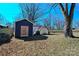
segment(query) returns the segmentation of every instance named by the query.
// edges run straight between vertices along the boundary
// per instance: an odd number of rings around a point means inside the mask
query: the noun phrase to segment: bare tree
[[[54,28],[55,26],[57,30],[62,30],[64,27],[64,21],[59,19],[55,20],[54,21]]]
[[[23,17],[23,18],[27,18],[29,20],[33,22],[35,22],[35,20],[39,18],[41,15],[42,17],[42,13],[38,12],[40,11],[39,5],[38,4],[30,3],[31,4],[27,3],[23,4],[25,3],[21,4],[18,5],[20,5]]]
[[[75,37],[73,36],[72,27],[72,22],[74,13],[75,3],[71,3],[70,12],[68,12],[68,3],[65,4],[65,9],[63,5],[64,4],[59,3],[59,5],[62,11],[65,18],[65,22],[64,31],[66,37]]]
[[[64,33],[66,37],[75,37],[73,36],[72,27],[72,22],[74,13],[74,9],[76,4],[75,3],[71,3],[70,7],[70,11],[67,10],[69,10],[68,7],[68,5],[70,4],[66,3],[64,5],[61,3],[57,3],[59,4],[55,4],[53,5],[58,5],[61,9],[63,16],[64,14],[65,20]]]
[[[50,34],[51,25],[49,19],[45,19],[44,21],[44,25],[47,29],[48,30],[48,34]]]
[[[11,28],[12,24],[11,22],[7,22],[6,25],[9,27],[7,28]]]
[[[5,24],[6,22],[6,21],[5,17],[1,14],[0,15],[0,24]]]
[[[29,3],[31,4],[27,3],[23,4],[25,3],[21,4],[19,4],[22,12],[23,18],[27,18],[29,20],[35,23],[37,20],[35,20],[41,17],[47,13],[43,11],[42,10],[39,6],[39,4]]]

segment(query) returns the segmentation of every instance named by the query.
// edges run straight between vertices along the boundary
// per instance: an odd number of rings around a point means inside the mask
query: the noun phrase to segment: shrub
[[[11,29],[8,29],[4,28],[6,29],[1,29],[0,32],[0,44],[10,42],[10,41],[13,36],[13,31],[12,33]]]
[[[40,35],[40,31],[35,31],[37,32],[33,35]]]
[[[3,29],[2,30],[1,28],[0,33],[4,33],[7,34],[12,37],[13,35],[13,31],[11,29],[7,28]]]
[[[11,38],[8,34],[2,33],[0,33],[0,41],[1,45],[3,43],[9,42]]]

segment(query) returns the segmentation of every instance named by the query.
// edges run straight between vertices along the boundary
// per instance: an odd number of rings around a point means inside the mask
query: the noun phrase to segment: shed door
[[[28,26],[21,26],[21,37],[28,36],[28,32],[29,28]]]

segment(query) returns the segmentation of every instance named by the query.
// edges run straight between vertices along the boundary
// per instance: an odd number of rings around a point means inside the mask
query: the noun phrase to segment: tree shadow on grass
[[[18,38],[21,40],[28,41],[32,41],[41,40],[45,40],[49,37],[42,35],[35,35],[37,36],[28,37]]]
[[[71,36],[71,37],[68,38],[79,38],[79,37],[75,36]],[[66,36],[65,38],[67,38]]]
[[[71,37],[74,38],[79,38],[79,37],[75,36]]]
[[[51,34],[42,34],[45,35],[61,35],[58,33],[53,33]]]

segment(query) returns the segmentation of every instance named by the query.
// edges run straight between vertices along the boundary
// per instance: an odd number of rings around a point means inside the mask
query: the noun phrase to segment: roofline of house
[[[21,19],[18,20],[14,22],[16,22],[24,20],[26,20],[31,23],[34,24],[34,23],[29,20],[25,18]]]
[[[4,25],[0,24],[0,26],[2,26],[7,27]]]
[[[34,26],[32,27],[38,27],[45,28],[47,27],[41,26]]]

